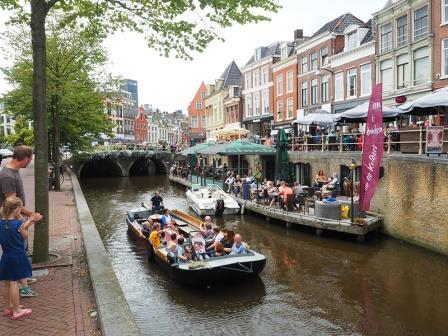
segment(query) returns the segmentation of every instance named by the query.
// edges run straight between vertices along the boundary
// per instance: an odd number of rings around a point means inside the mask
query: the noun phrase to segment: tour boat
[[[262,271],[265,266],[266,260],[265,256],[250,249],[244,254],[226,255],[217,257],[213,257],[200,261],[177,262],[171,253],[163,245],[159,248],[155,249],[150,243],[142,229],[142,224],[150,215],[150,209],[143,206],[127,212],[126,219],[129,231],[140,241],[147,245],[149,260],[153,260],[175,281],[181,284],[189,286],[204,286],[213,285],[219,283],[226,283],[257,275]],[[195,235],[198,233],[201,220],[177,210],[173,210],[171,214],[176,222],[175,226],[178,232],[186,238],[183,246],[191,246]]]
[[[201,186],[194,183],[191,188],[186,193],[187,198],[189,205],[198,215],[203,216],[237,214],[240,210],[239,204],[228,194],[223,191],[218,185],[210,184],[206,186]]]

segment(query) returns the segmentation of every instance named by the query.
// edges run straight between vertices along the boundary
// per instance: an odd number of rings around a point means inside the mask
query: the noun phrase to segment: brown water
[[[344,236],[316,236],[307,230],[287,229],[281,224],[265,224],[264,218],[249,215],[226,217],[220,225],[235,226],[252,248],[267,256],[267,264],[259,279],[217,288],[192,289],[179,286],[160,271],[156,264],[148,264],[144,248],[136,246],[127,232],[124,213],[144,200],[148,201],[154,190],[161,190],[166,206],[187,211],[184,188],[171,184],[166,176],[147,177],[87,179],[81,181],[84,193],[126,297],[143,335],[188,335],[192,334],[209,335],[448,335],[448,258],[383,236],[370,238],[363,244],[356,244],[355,240]]]

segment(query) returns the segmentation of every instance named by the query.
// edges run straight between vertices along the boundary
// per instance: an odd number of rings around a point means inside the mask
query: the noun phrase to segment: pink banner
[[[359,206],[362,211],[366,211],[369,209],[371,198],[372,198],[379,179],[379,175],[384,146],[383,118],[382,107],[382,84],[378,84],[373,89],[370,100],[365,132],[362,159],[362,163],[360,187],[360,197]]]

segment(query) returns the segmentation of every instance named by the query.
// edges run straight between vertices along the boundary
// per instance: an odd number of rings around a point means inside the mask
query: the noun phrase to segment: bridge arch
[[[82,164],[81,165],[78,170],[78,175],[80,178],[99,177],[125,176],[126,176],[126,171],[119,162],[109,159],[105,158],[105,159],[87,161]]]

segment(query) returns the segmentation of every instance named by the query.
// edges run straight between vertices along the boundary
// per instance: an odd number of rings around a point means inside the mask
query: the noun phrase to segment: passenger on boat
[[[213,229],[214,233],[216,234],[214,242],[208,247],[207,246],[207,250],[213,250],[217,244],[218,242],[219,244],[224,237],[224,232],[220,230],[221,229],[217,226],[214,226]]]
[[[214,251],[211,254],[212,257],[217,257],[225,255],[224,248],[224,246],[220,243],[218,243],[215,247]]]
[[[248,253],[248,251],[245,245],[246,244],[242,242],[242,239],[240,234],[236,234],[234,238],[234,242],[235,241],[232,247],[230,255],[231,254],[243,254]]]
[[[225,229],[224,232],[224,237],[221,241],[220,243],[223,245],[224,252],[229,253],[231,252],[234,241],[235,233],[233,230],[229,229]]]
[[[159,248],[161,246],[160,235],[159,237],[160,229],[160,224],[155,222],[153,230],[150,235],[149,238],[150,242],[155,249]]]
[[[204,220],[205,221],[200,224],[200,229],[202,234],[206,240],[211,238],[215,236],[215,235],[212,229],[213,225],[210,216],[206,216]]]
[[[164,208],[163,204],[163,200],[161,196],[160,195],[159,191],[156,191],[154,196],[151,198],[151,202],[152,212],[154,213],[159,210],[163,210]]]
[[[174,219],[172,217],[169,212],[169,209],[164,209],[164,213],[162,216],[161,221],[161,225],[162,229],[164,229],[168,227],[173,227],[173,226],[175,223]]]
[[[181,236],[179,236],[177,240],[176,255],[177,256],[179,261],[187,261],[188,259],[185,255],[185,251],[183,246],[184,242],[184,238]]]
[[[148,220],[143,223],[142,227],[142,231],[143,235],[147,238],[149,238],[150,233],[153,231],[154,224],[152,219],[148,218]]]

